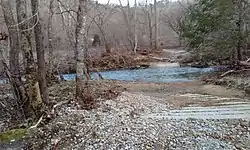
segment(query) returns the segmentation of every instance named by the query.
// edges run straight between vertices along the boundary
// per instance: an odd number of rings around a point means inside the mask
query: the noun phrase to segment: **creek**
[[[107,71],[99,72],[105,80],[106,79],[110,79],[124,81],[139,81],[148,82],[161,83],[182,82],[188,82],[197,80],[199,77],[205,74],[221,70],[221,69],[226,68],[219,66],[221,67],[216,66],[218,67],[199,68],[189,67],[159,67],[155,68],[137,69],[132,70],[130,69],[125,70]],[[73,80],[75,79],[76,75],[77,74],[63,74],[64,79],[68,81]],[[99,78],[97,73],[91,73],[91,78],[93,79],[97,79]],[[0,84],[7,83],[7,79],[2,79],[1,81],[0,79]]]
[[[219,69],[216,67],[201,68],[185,67],[160,67],[158,68],[137,69],[135,70],[126,70],[108,71],[100,72],[100,73],[104,79],[112,79],[126,81],[136,81],[153,82],[157,83],[162,82],[185,82],[197,80],[201,75],[212,72],[216,71]],[[74,80],[76,76],[76,74],[64,74],[63,76],[65,80]],[[91,76],[94,79],[98,79],[98,74],[96,73],[92,73]]]

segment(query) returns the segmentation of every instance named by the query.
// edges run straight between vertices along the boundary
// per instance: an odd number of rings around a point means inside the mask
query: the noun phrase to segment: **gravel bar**
[[[246,149],[250,149],[250,138],[249,134],[250,130],[249,121],[240,119],[228,120],[216,120],[186,119],[178,120],[170,119],[160,120],[149,118],[143,118],[142,116],[152,113],[163,112],[168,112],[173,108],[168,104],[160,103],[157,101],[163,101],[158,98],[144,95],[140,93],[135,93],[123,92],[119,97],[114,100],[100,100],[101,106],[97,109],[89,111],[83,110],[79,110],[77,105],[72,103],[59,107],[57,111],[58,116],[49,124],[35,132],[35,136],[31,137],[32,142],[26,145],[27,147],[35,149],[40,148],[47,149],[55,148],[69,150],[67,149],[104,150],[143,150],[147,149],[154,150],[173,149],[186,150],[215,150]]]

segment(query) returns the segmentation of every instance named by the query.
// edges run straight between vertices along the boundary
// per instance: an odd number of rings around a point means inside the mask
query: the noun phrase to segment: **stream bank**
[[[209,73],[200,77],[200,79],[203,83],[208,84],[212,84],[222,86],[233,89],[238,89],[244,91],[246,95],[250,95],[250,75],[249,77],[250,71],[235,72],[233,73],[227,74],[226,76],[222,76],[225,72],[225,71],[223,72],[217,72]]]
[[[216,104],[216,98],[223,98],[225,103],[228,99],[231,102],[250,102],[243,99],[244,94],[237,90],[229,90],[224,87],[212,85],[203,85],[200,81],[188,82],[164,83],[132,82],[127,81],[102,80],[98,81],[92,81],[94,86],[96,82],[99,85],[108,85],[101,89],[107,89],[112,85],[116,85],[125,89],[118,97],[102,98],[98,98],[100,107],[89,111],[79,109],[74,101],[58,106],[55,111],[56,117],[47,124],[39,128],[19,146],[31,149],[132,149],[210,149],[208,150],[235,149],[241,148],[250,149],[250,140],[248,136],[250,131],[250,127],[249,120],[241,119],[203,119],[189,118],[183,119],[169,118],[168,114],[173,112],[177,113],[184,108],[189,107],[195,104],[199,104],[205,110]],[[68,81],[54,86],[50,88],[52,94],[50,98],[54,98],[55,103],[72,99],[74,90],[74,82]],[[4,148],[12,148],[11,145],[4,145]],[[156,114],[160,114],[160,116],[151,116]],[[202,112],[192,112],[198,114]]]

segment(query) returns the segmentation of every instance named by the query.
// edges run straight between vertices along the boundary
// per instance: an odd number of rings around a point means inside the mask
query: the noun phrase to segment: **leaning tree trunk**
[[[37,57],[38,73],[39,85],[41,93],[42,98],[44,103],[48,104],[49,102],[48,89],[47,87],[46,76],[45,61],[44,52],[43,37],[42,26],[40,22],[40,17],[38,7],[38,0],[31,0],[31,4],[32,14],[37,16],[34,22],[36,23],[36,26],[34,28],[35,37],[36,47]]]
[[[87,0],[79,0],[79,5],[77,15],[77,21],[75,33],[75,55],[76,61],[76,98],[81,105],[85,108],[90,108],[93,103],[93,98],[92,98],[90,93],[90,89],[88,86],[88,84],[85,88],[83,85],[84,78],[84,74],[88,79],[88,74],[86,65],[85,64],[86,61],[85,58],[87,50],[87,34],[86,30],[87,12],[86,6],[87,8]]]
[[[24,59],[26,63],[25,70],[26,87],[26,91],[27,99],[24,104],[24,111],[28,118],[29,117],[37,118],[41,116],[44,110],[44,105],[41,97],[39,85],[37,75],[36,64],[34,60],[32,49],[31,40],[31,34],[29,30],[29,21],[31,20],[27,20],[26,4],[26,0],[16,0],[17,19],[18,21],[19,27],[20,43],[20,47],[24,55]]]

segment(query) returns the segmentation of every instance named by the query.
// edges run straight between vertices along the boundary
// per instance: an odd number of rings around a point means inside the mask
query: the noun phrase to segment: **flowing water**
[[[161,67],[159,68],[150,68],[144,69],[130,70],[126,70],[110,71],[100,72],[104,79],[112,79],[128,81],[135,81],[156,82],[186,82],[195,80],[202,75],[211,72],[216,71],[216,68],[211,67],[207,68],[202,68],[182,67],[178,67],[174,68],[170,67]],[[75,74],[66,74],[62,76],[64,76],[65,80],[74,80],[75,78]],[[93,79],[97,79],[98,77],[97,73],[92,73],[91,75]]]
[[[132,70],[126,69],[128,70],[107,71],[100,72],[100,73],[104,79],[111,79],[127,81],[135,81],[154,82],[158,82],[156,83],[165,82],[185,82],[197,80],[200,76],[207,73],[216,71],[221,69],[221,67],[212,67],[204,68],[184,67],[157,67],[159,68],[155,68],[139,69]],[[76,76],[76,74],[64,74],[63,76],[65,80],[74,80]],[[98,79],[98,74],[96,73],[92,73],[91,75],[92,79]],[[2,79],[1,81],[0,79],[0,84],[7,83],[7,79]]]

